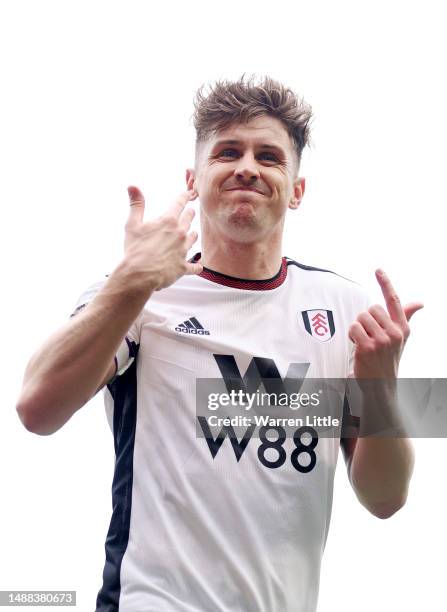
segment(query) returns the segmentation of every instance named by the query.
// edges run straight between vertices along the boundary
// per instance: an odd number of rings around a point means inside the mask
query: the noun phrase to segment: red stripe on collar
[[[204,267],[199,276],[213,282],[223,285],[235,288],[253,290],[270,290],[280,286],[286,279],[288,268],[286,258],[283,257],[280,269],[276,275],[268,279],[243,279],[227,275]],[[189,261],[193,263],[197,261],[200,257],[202,253],[198,252]]]

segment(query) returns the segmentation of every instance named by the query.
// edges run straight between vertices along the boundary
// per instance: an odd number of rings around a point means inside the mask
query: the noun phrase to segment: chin
[[[257,225],[257,218],[256,213],[253,207],[250,203],[246,202],[247,203],[242,202],[237,204],[229,215],[228,218],[229,223]]]
[[[237,214],[233,214],[227,220],[226,226],[224,231],[228,238],[236,242],[242,242],[244,243],[255,242],[260,239],[262,232],[257,220],[255,216],[251,215],[252,216]]]

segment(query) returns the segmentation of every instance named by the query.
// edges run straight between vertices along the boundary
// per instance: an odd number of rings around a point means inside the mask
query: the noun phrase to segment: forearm
[[[350,480],[360,502],[373,514],[385,518],[392,514],[405,504],[414,464],[414,453],[412,443],[406,436],[398,399],[396,379],[383,380],[359,381],[362,391],[358,400],[361,404],[360,429],[350,467]]]
[[[128,266],[123,261],[109,277],[107,281],[91,302],[50,337],[32,357],[27,365],[24,376],[22,390],[17,406],[18,413],[28,428],[37,433],[51,433],[59,428],[80,408],[93,396],[105,375],[125,335],[149,298],[152,292],[150,288],[143,289],[135,283]]]
[[[404,505],[407,497],[409,484],[414,466],[414,450],[411,441],[404,437],[358,437],[350,468],[350,475],[351,483],[359,500],[370,512],[382,518],[387,518]]]

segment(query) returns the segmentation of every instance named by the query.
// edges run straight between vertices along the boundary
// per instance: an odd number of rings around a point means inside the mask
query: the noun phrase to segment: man
[[[243,80],[217,83],[208,94],[198,91],[194,119],[197,133],[195,168],[186,170],[187,191],[158,219],[144,223],[145,198],[137,187],[129,187],[130,211],[125,230],[125,257],[112,274],[83,293],[70,321],[38,351],[27,366],[18,411],[27,429],[44,435],[55,432],[104,385],[106,410],[114,438],[116,460],[112,491],[113,511],[107,538],[103,584],[97,599],[97,612],[310,612],[316,610],[321,558],[327,536],[331,510],[333,482],[340,437],[322,437],[314,427],[305,427],[288,437],[280,427],[245,428],[244,437],[236,437],[231,426],[223,425],[213,434],[207,421],[196,415],[198,381],[221,381],[228,390],[258,391],[284,388],[286,378],[375,379],[395,380],[400,356],[409,333],[408,320],[423,305],[415,303],[402,308],[386,274],[376,271],[388,307],[370,306],[361,287],[331,272],[306,266],[282,256],[282,237],[286,212],[297,209],[304,195],[305,179],[299,176],[301,153],[309,138],[310,108],[288,88],[267,77],[259,83]],[[361,503],[376,516],[386,519],[404,504],[413,467],[413,450],[405,438],[353,438],[341,438],[351,482]],[[202,249],[186,262],[186,257],[198,234],[189,231],[195,211],[187,204],[200,197]],[[381,410],[393,412],[392,392],[383,391]]]

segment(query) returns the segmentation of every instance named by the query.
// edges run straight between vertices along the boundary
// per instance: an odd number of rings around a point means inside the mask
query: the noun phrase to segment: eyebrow
[[[213,150],[223,145],[235,145],[239,146],[243,144],[241,140],[229,139],[227,140],[220,140],[215,143],[212,148]],[[280,146],[266,143],[258,145],[260,149],[269,149],[279,151],[285,158],[286,154]]]

